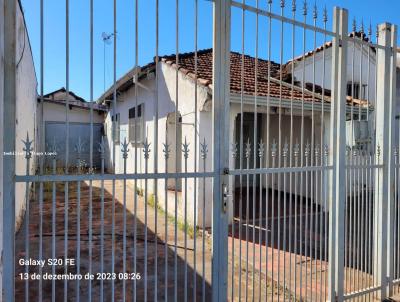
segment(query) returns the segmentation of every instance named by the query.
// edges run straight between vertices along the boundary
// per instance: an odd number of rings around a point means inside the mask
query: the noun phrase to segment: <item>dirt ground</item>
[[[187,301],[210,301],[212,292],[211,271],[212,265],[211,238],[209,232],[187,228],[185,241],[185,227],[180,220],[177,225],[175,238],[175,217],[166,217],[163,211],[155,210],[152,199],[148,198],[147,202],[130,187],[126,186],[126,211],[124,211],[124,187],[122,181],[115,181],[115,189],[110,181],[104,181],[104,202],[101,197],[101,181],[92,181],[92,201],[90,205],[90,189],[89,182],[81,182],[79,189],[77,183],[69,183],[68,205],[66,208],[65,187],[64,183],[57,183],[53,203],[52,183],[45,183],[43,189],[43,208],[40,212],[39,186],[36,187],[30,203],[29,228],[29,259],[65,259],[65,243],[67,248],[67,258],[74,259],[75,265],[68,266],[68,272],[64,271],[64,265],[56,266],[44,265],[40,272],[39,266],[29,266],[29,273],[54,274],[62,275],[68,273],[85,275],[90,271],[95,276],[94,280],[69,281],[29,280],[29,284],[19,275],[25,272],[26,266],[20,265],[18,261],[26,256],[25,239],[26,218],[16,237],[16,301],[24,301],[26,284],[31,301],[37,301],[41,290],[43,301],[51,301],[54,287],[55,301],[61,301],[66,296],[68,301],[86,300],[99,301],[102,293],[104,301],[110,301],[113,294],[116,301],[131,300],[136,296],[136,301],[159,301],[164,299],[182,301],[187,297]],[[327,262],[322,259],[311,259],[293,250],[284,250],[275,246],[264,246],[265,237],[261,236],[261,245],[257,241],[252,242],[253,227],[245,223],[240,228],[236,219],[235,225],[234,244],[232,244],[232,233],[228,239],[228,297],[230,301],[253,300],[296,301],[324,301],[326,288]],[[126,270],[128,279],[123,283],[124,261],[124,219],[126,219]],[[280,219],[268,217],[268,236],[272,236],[271,229],[276,229]],[[104,276],[104,282],[97,278],[97,273],[116,273],[115,280],[110,280],[111,275]],[[318,242],[318,233],[313,233],[308,242]],[[55,230],[52,229],[53,205],[55,206]],[[247,254],[246,229],[249,228],[249,249]],[[360,280],[369,280],[369,275],[361,274]],[[101,218],[102,204],[104,205],[104,224]],[[140,274],[140,279],[132,280],[134,273]],[[355,270],[350,270],[345,277],[353,275]],[[92,228],[90,224],[90,209],[92,209]],[[258,238],[259,229],[255,229],[255,238]],[[137,208],[135,212],[135,194],[137,198]],[[90,228],[92,232],[91,246],[89,234]],[[52,252],[53,239],[55,247],[54,256]],[[241,244],[239,238],[239,229],[242,233]],[[286,277],[285,282],[282,278],[285,271]],[[304,282],[294,282],[295,278]],[[241,248],[242,258],[238,257]],[[65,229],[69,230],[66,238]],[[287,289],[281,286],[286,283]]]
[[[89,299],[89,291],[93,301],[98,301],[102,291],[104,301],[110,301],[113,293],[116,301],[129,300],[136,294],[136,301],[153,300],[164,300],[166,293],[169,300],[174,299],[176,295],[178,301],[183,301],[186,294],[188,301],[209,301],[211,297],[211,239],[208,233],[203,234],[200,230],[196,232],[188,230],[185,244],[184,226],[178,224],[175,237],[175,222],[170,216],[167,220],[167,237],[165,233],[165,215],[161,210],[157,210],[157,231],[156,227],[156,209],[147,204],[147,214],[144,198],[138,195],[136,216],[134,206],[134,190],[130,186],[126,186],[126,273],[140,273],[140,280],[128,280],[124,282],[117,277],[115,281],[85,280],[84,275],[91,271],[95,275],[102,272],[109,273],[122,273],[124,262],[124,228],[123,181],[116,181],[114,195],[112,181],[104,181],[104,226],[102,238],[101,207],[101,181],[93,181],[92,186],[92,202],[90,207],[90,187],[88,182],[80,182],[80,200],[78,200],[78,183],[69,183],[68,209],[66,221],[65,187],[64,183],[57,183],[54,197],[55,215],[55,233],[52,229],[52,214],[53,206],[52,185],[45,182],[43,191],[42,226],[42,240],[40,237],[41,215],[39,197],[40,188],[37,186],[30,203],[29,228],[29,258],[38,259],[42,250],[42,259],[65,259],[65,242],[67,242],[67,257],[74,259],[76,265],[68,267],[67,273],[77,274],[79,260],[79,273],[83,275],[83,279],[79,281],[49,280],[29,280],[29,296],[31,301],[37,301],[41,290],[43,301],[51,301],[53,287],[56,302],[66,296],[68,301],[78,301],[77,289],[79,286],[79,298],[85,300]],[[26,267],[18,263],[25,255],[25,224],[16,235],[16,301],[24,301],[26,281],[22,279],[20,274],[25,272]],[[263,282],[260,294],[264,297],[267,292],[274,294],[283,290],[269,279],[267,283]],[[47,264],[41,270],[42,274],[65,274],[64,266],[52,266]],[[89,223],[89,209],[92,208],[92,247],[90,258]],[[239,274],[236,269],[234,280],[234,288],[239,288]],[[31,266],[28,274],[40,273],[39,266]],[[241,271],[241,288],[245,287],[246,271]],[[112,238],[113,211],[115,228],[114,235],[114,246]],[[55,251],[53,256],[51,247],[54,239]],[[232,300],[239,300],[238,292]],[[232,267],[232,258],[229,258],[229,267]],[[113,194],[116,201],[113,208]],[[65,234],[66,225],[68,231],[67,238]],[[80,237],[80,246],[78,249],[78,237]],[[79,202],[81,211],[77,211]],[[103,249],[101,243],[103,237],[104,242]],[[235,259],[237,268],[239,259]],[[231,278],[228,287],[232,287]],[[40,239],[43,243],[40,250]],[[245,290],[241,296],[245,298]],[[155,286],[157,282],[157,295]],[[136,256],[136,268],[134,258]]]

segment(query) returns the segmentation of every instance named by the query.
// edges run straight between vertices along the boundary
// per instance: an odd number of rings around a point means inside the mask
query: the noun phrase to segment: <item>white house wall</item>
[[[37,126],[36,116],[37,112],[37,82],[32,54],[31,52],[28,34],[25,25],[24,17],[18,4],[17,7],[17,34],[16,57],[18,65],[16,75],[16,135],[15,139],[17,151],[22,152],[24,146],[22,142],[29,131],[30,139],[35,139],[32,146],[36,151],[36,143],[37,137],[35,137]],[[17,228],[21,223],[26,204],[25,197],[25,193],[26,183],[16,183],[15,195],[16,217],[16,222]],[[23,155],[16,156],[16,173],[21,175],[25,174],[26,166],[26,161]],[[30,172],[33,173],[35,169],[35,158],[31,162]]]
[[[188,172],[194,172],[195,152],[194,148],[195,144],[195,114],[198,114],[197,135],[197,170],[201,172],[202,162],[200,155],[200,142],[205,138],[209,146],[209,151],[206,169],[210,169],[212,128],[211,123],[211,112],[195,112],[194,82],[179,71],[178,76],[178,110],[182,118],[182,142],[186,141],[190,150],[186,168]],[[161,62],[159,66],[158,97],[158,148],[157,152],[158,172],[165,172],[165,161],[162,144],[166,142],[167,115],[175,112],[176,96],[176,70]],[[138,87],[137,104],[144,103],[144,110],[145,128],[147,139],[150,144],[150,157],[147,163],[148,173],[154,172],[154,156],[155,152],[154,135],[154,111],[156,104],[154,92]],[[125,135],[128,141],[128,129],[129,109],[136,105],[135,90],[134,87],[118,96],[116,113],[120,113],[120,135],[122,144]],[[187,213],[189,222],[194,222],[194,206],[193,199],[195,192],[194,179],[187,179],[187,190],[185,190],[185,179],[182,179],[182,192],[177,192],[178,202],[178,216],[183,219],[185,197],[188,201]],[[145,162],[143,154],[143,146],[129,143],[129,149],[127,161],[127,173],[135,173],[135,146],[137,151],[137,173],[145,173]],[[106,117],[106,127],[109,156],[108,169],[112,170],[112,164],[111,123],[112,107]],[[120,144],[116,144],[115,173],[123,173],[123,161],[120,149]],[[165,208],[165,180],[158,180],[158,202],[161,207]],[[173,191],[168,191],[168,210],[170,214],[174,212],[175,195]],[[207,91],[202,87],[198,86],[198,109],[207,97]],[[177,147],[182,163],[182,171],[185,172],[185,159],[182,152],[182,146],[171,146],[170,150]],[[141,80],[142,84],[153,90],[155,86],[155,79]],[[202,184],[199,179],[197,186],[198,201],[203,201]],[[150,180],[147,183],[148,194],[154,194],[154,181]],[[201,225],[202,205],[198,204],[197,220]],[[174,172],[174,159],[170,158],[168,162],[169,172]],[[207,183],[207,191],[206,201],[211,200],[211,184]],[[145,180],[141,180],[136,183],[139,189],[145,189]],[[206,224],[211,225],[211,212],[206,214],[207,219]],[[134,181],[130,181],[130,185],[134,185]],[[211,206],[206,208],[211,210]]]
[[[66,122],[66,106],[62,104],[58,104],[44,101],[43,113],[44,117],[44,122],[50,121],[55,122]],[[73,123],[90,123],[90,110],[88,109],[77,108],[72,106],[69,110],[69,121]],[[99,114],[97,110],[93,110],[93,123],[104,123],[104,117],[103,113]]]
[[[294,72],[295,80],[302,82],[314,83],[314,68],[313,57],[315,57],[315,84],[328,89],[331,89],[332,85],[332,47],[330,47],[325,50],[325,75],[323,78],[323,69],[324,63],[322,51],[318,52],[311,56],[305,58],[305,61],[296,61],[295,63]],[[350,82],[353,78],[353,69],[354,71],[354,82],[360,82],[360,60],[362,67],[362,84],[369,84],[369,98],[372,104],[375,100],[375,87],[375,52],[370,48],[370,66],[369,83],[368,80],[368,48],[363,45],[363,54],[361,58],[361,47],[357,44],[353,47],[353,43],[349,42],[347,54],[347,81]],[[303,67],[305,65],[305,72],[303,76]],[[354,55],[353,53],[353,49],[354,47]],[[353,62],[354,64],[354,70],[353,67]]]

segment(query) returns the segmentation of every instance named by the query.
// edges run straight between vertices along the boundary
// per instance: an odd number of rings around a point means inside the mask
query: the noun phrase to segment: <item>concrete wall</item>
[[[34,140],[32,147],[36,150],[36,145],[37,137],[35,137],[37,126],[36,114],[37,112],[37,82],[32,54],[23,14],[20,9],[17,9],[17,22],[16,26],[17,30],[16,60],[18,64],[16,78],[16,151],[21,152],[24,147],[22,140],[26,138],[27,133],[29,133],[30,138]],[[16,206],[16,218],[17,230],[21,223],[26,205],[25,196],[26,183],[17,183],[16,186],[15,202]],[[17,155],[16,160],[16,174],[26,174],[26,161],[23,155]],[[30,171],[32,174],[35,170],[35,159],[31,161]]]
[[[16,60],[17,64],[16,77],[16,117],[15,121],[16,125],[16,144],[15,148],[16,154],[16,174],[25,174],[26,162],[22,154],[23,144],[21,140],[25,138],[28,130],[31,138],[35,139],[36,119],[36,93],[37,83],[29,40],[22,11],[18,1],[17,5],[16,20]],[[3,116],[4,101],[3,97],[4,71],[4,23],[3,8],[0,11],[0,116]],[[26,185],[22,183],[16,184],[15,193],[16,229],[18,229],[21,223],[26,205],[25,194]],[[7,132],[7,125],[0,124],[0,179],[2,179],[3,162],[9,155],[3,155],[3,139]],[[0,216],[3,212],[3,193],[2,182],[0,182]],[[2,255],[3,234],[2,229],[3,225],[0,223],[0,254]],[[0,293],[2,292],[2,258],[0,258]],[[33,160],[30,167],[32,173],[35,169],[35,164]],[[4,7],[4,1],[0,0],[0,7]],[[35,148],[35,140],[32,146]],[[0,221],[4,221],[1,216]],[[2,297],[0,294],[0,301]]]

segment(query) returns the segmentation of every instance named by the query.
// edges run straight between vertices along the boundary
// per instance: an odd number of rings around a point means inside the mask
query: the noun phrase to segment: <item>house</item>
[[[124,160],[121,148],[123,141],[129,142],[129,151],[127,157],[127,173],[153,173],[157,161],[157,172],[184,172],[203,171],[203,160],[200,143],[208,144],[208,150],[212,150],[212,49],[197,51],[197,80],[195,74],[195,52],[179,54],[179,67],[177,72],[176,55],[160,57],[159,64],[151,63],[141,68],[132,69],[116,82],[116,98],[114,107],[114,87],[110,87],[99,99],[99,103],[107,105],[110,109],[105,120],[106,137],[109,153],[107,167],[117,173],[124,173]],[[230,156],[230,168],[240,168],[240,152],[241,131],[243,145],[242,168],[247,168],[246,143],[250,143],[249,168],[260,167],[260,161],[253,158],[254,146],[254,129],[256,129],[256,149],[259,142],[270,143],[264,148],[271,148],[274,142],[283,149],[290,138],[291,122],[290,110],[293,110],[293,143],[300,142],[303,128],[303,147],[312,141],[317,145],[327,145],[329,136],[321,137],[321,107],[329,108],[330,98],[301,87],[291,85],[291,74],[278,64],[261,59],[257,61],[258,66],[257,97],[255,91],[255,58],[244,55],[244,71],[243,96],[241,92],[241,67],[242,55],[231,51],[231,59],[230,142],[237,145],[236,157]],[[183,216],[185,199],[187,201],[188,222],[193,222],[196,203],[196,219],[202,225],[203,200],[208,201],[212,200],[211,179],[205,180],[207,189],[203,197],[203,180],[192,179],[180,179],[158,180],[158,198],[161,208],[165,205],[165,188],[167,188],[168,206],[171,212],[174,208],[174,200],[177,195],[178,215]],[[282,191],[283,182],[273,182],[269,181],[266,185],[263,180],[263,186]],[[205,205],[205,223],[208,227],[211,223],[211,206]],[[306,195],[310,189],[304,185],[297,184],[298,195]],[[143,156],[143,147],[145,142],[151,146],[149,160]],[[169,144],[170,150],[167,163],[163,154],[163,144]],[[113,156],[112,123],[115,119],[116,124],[114,138],[116,156]],[[154,194],[154,181],[147,180],[148,194]],[[211,169],[212,160],[210,154],[205,161],[206,171]],[[190,151],[187,157],[181,151],[183,142],[187,144]],[[279,165],[278,160],[273,161],[273,152],[267,152],[271,164]],[[144,189],[145,181],[138,180],[136,184],[138,189]],[[329,125],[329,115],[328,110],[323,117],[325,125]],[[231,182],[231,191],[240,184],[237,179]],[[158,124],[158,139],[155,144],[154,130]],[[241,125],[241,108],[243,104],[243,129]],[[281,136],[279,137],[279,118],[281,118]],[[233,215],[230,203],[230,214]],[[194,196],[198,196],[195,203]]]
[[[54,143],[56,144],[57,152],[56,161],[57,167],[65,167],[65,152],[66,146],[65,142],[66,132],[66,115],[68,113],[69,125],[70,144],[69,149],[69,166],[77,166],[78,156],[76,146],[80,140],[83,146],[79,159],[82,163],[88,165],[90,160],[90,136],[91,130],[90,126],[91,116],[90,110],[93,105],[93,167],[100,168],[101,163],[100,154],[98,151],[98,144],[101,140],[103,134],[103,124],[106,111],[106,107],[99,104],[86,102],[83,98],[70,91],[68,98],[68,112],[66,102],[67,98],[66,88],[62,88],[47,94],[42,98],[38,98],[38,104],[40,107],[39,119],[44,131],[43,150],[52,150]],[[52,158],[46,155],[45,162],[45,167],[52,167]],[[43,99],[42,107],[40,105]]]
[[[352,32],[348,36],[355,39],[350,39],[348,43],[346,76],[347,82],[347,96],[367,101],[371,110],[366,110],[360,117],[358,109],[353,109],[353,117],[351,117],[351,112],[347,112],[346,135],[347,138],[346,143],[352,149],[361,149],[372,153],[375,145],[374,141],[375,137],[374,113],[373,109],[376,105],[376,49],[357,42],[362,39],[366,42],[370,41],[365,35],[358,32]],[[311,89],[313,81],[320,90],[323,88],[330,93],[331,85],[332,57],[332,41],[329,41],[313,50],[308,52],[290,61],[285,65],[285,69],[292,70],[296,83],[300,86],[304,85]],[[400,112],[400,94],[398,91],[396,103],[396,120],[399,120]],[[396,87],[399,87],[400,81],[400,69],[397,65]],[[398,146],[398,123],[396,127],[395,142],[394,146]],[[315,67],[315,78],[313,71]],[[321,76],[324,72],[325,76]]]

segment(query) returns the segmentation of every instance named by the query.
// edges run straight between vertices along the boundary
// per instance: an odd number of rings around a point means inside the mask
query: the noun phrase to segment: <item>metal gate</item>
[[[332,29],[327,29],[328,13],[326,9],[319,15],[316,7],[308,8],[306,1],[299,10],[294,0],[289,6],[285,3],[216,0],[211,4],[192,0],[193,50],[187,53],[180,52],[181,6],[188,3],[174,2],[174,19],[169,15],[175,36],[175,55],[160,53],[160,24],[164,12],[157,0],[150,11],[140,9],[139,1],[134,1],[134,68],[117,80],[118,45],[117,3],[113,1],[113,85],[98,99],[110,107],[105,123],[105,135],[97,147],[93,142],[93,111],[91,107],[91,131],[88,169],[81,165],[81,144],[70,146],[70,121],[66,110],[64,171],[56,168],[57,144],[41,147],[42,153],[33,154],[32,132],[26,136],[24,152],[27,169],[26,175],[15,175],[14,162],[4,164],[4,300],[9,301],[80,301],[124,301],[129,300],[220,301],[277,300],[338,301],[358,299],[382,299],[399,291],[400,272],[399,160],[396,85],[397,27],[386,23],[378,26],[374,43],[371,26],[357,30],[355,21],[349,33],[347,10],[338,8],[333,9]],[[155,23],[154,44],[154,62],[139,67],[140,14],[151,15]],[[212,49],[198,49],[200,7],[213,13]],[[25,183],[26,208],[23,226],[15,235],[15,185]],[[93,53],[94,1],[90,0],[89,14],[90,50],[89,100],[94,102],[94,68]],[[66,62],[65,86],[68,95],[70,87],[70,18],[74,17],[66,0]],[[44,96],[44,3],[40,0],[40,95]],[[16,105],[10,101],[4,104],[10,136],[15,136],[14,114]],[[9,100],[15,99],[14,73],[11,68],[5,79]],[[100,170],[92,169],[95,147],[101,155]],[[15,1],[5,0],[8,16],[15,15]],[[13,150],[15,142],[7,138],[4,143],[4,150]],[[29,175],[32,160],[39,166],[36,175]],[[6,17],[7,31],[13,32],[13,19]],[[51,169],[45,169],[44,160],[52,162]],[[72,151],[77,153],[76,164],[71,159]],[[11,42],[8,53],[14,53]]]

